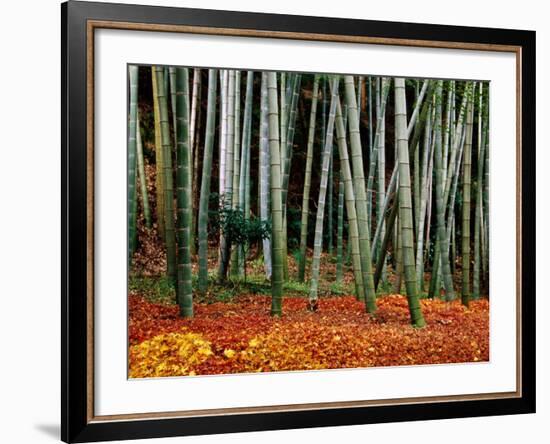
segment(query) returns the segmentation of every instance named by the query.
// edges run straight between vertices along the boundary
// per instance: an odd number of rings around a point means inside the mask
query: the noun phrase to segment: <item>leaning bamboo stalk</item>
[[[455,163],[454,170],[449,172],[452,176],[452,183],[449,198],[447,218],[446,227],[447,225],[447,242],[450,251],[452,229],[455,225],[455,203],[459,179],[459,174],[462,163],[465,137],[465,131],[463,130],[461,135],[457,135],[459,142],[458,152]],[[432,275],[437,276],[439,275],[440,265],[440,247],[436,244],[432,271]],[[430,281],[430,297],[433,297],[440,284],[437,279]],[[456,241],[452,241],[453,249],[456,245]],[[455,259],[455,253],[450,256]],[[448,250],[446,254],[450,254]]]
[[[340,103],[338,99],[336,110],[336,119],[335,119],[338,149],[339,153],[340,167],[344,184],[344,194],[345,204],[348,221],[348,243],[350,246],[351,259],[355,283],[356,299],[361,300],[364,296],[365,292],[361,267],[361,258],[359,242],[359,233],[357,216],[356,211],[356,201],[352,174],[349,159],[346,138],[346,131]]]
[[[378,110],[377,108],[376,130],[373,143],[373,152],[369,163],[368,176],[366,187],[367,194],[366,198],[367,206],[367,228],[370,234],[370,228],[371,224],[370,219],[372,203],[372,197],[374,189],[374,178],[380,150],[384,148],[384,143],[381,142],[381,137],[383,136],[382,129],[385,128],[384,122],[385,116],[385,111],[391,83],[387,78],[382,78],[381,82],[380,99],[380,105]]]
[[[313,86],[307,145],[304,184],[302,199],[301,226],[300,227],[300,252],[298,268],[298,280],[303,282],[305,278],[307,243],[309,212],[309,206],[313,157],[313,151],[315,135],[315,128],[319,89],[319,75],[315,75]]]
[[[417,281],[422,287],[423,279],[424,247],[425,240],[424,235],[425,231],[424,229],[426,220],[428,197],[428,192],[433,163],[433,155],[429,138],[429,131],[426,131],[425,133],[421,175],[422,179],[419,187],[420,191],[417,226],[416,270],[417,274]],[[430,125],[428,121],[426,125]]]
[[[250,171],[250,150],[251,134],[252,116],[253,94],[253,81],[254,75],[253,71],[248,71],[247,74],[245,96],[245,105],[243,123],[240,163],[239,180],[239,208],[243,211],[245,220],[248,220],[250,215]],[[244,253],[247,247],[243,246],[238,252],[238,263],[239,273],[243,275],[245,262]]]
[[[371,246],[371,256],[375,257],[374,256],[374,251],[377,244],[381,243],[381,239],[383,239],[385,235],[385,227],[384,216],[389,206],[389,202],[391,201],[391,196],[395,191],[397,183],[398,171],[398,163],[396,163],[392,172],[388,186],[385,196],[377,222],[375,233],[373,239]]]
[[[322,169],[317,209],[315,231],[313,257],[312,262],[311,281],[309,295],[309,308],[312,309],[317,306],[320,269],[320,258],[322,245],[324,214],[325,205],[329,172],[330,160],[333,144],[335,115],[338,98],[337,91],[339,80],[336,76],[332,81],[332,95],[327,126],[327,130],[323,152]]]
[[[287,110],[286,131],[287,131],[284,145],[281,145],[282,154],[282,191],[283,213],[283,233],[284,239],[283,243],[284,277],[288,279],[287,240],[287,200],[291,163],[293,155],[293,148],[298,102],[301,83],[301,74],[292,74],[290,78],[291,80],[287,88],[286,95]]]
[[[398,201],[398,197],[394,199],[394,203],[391,211],[387,221],[387,230],[382,241],[380,249],[380,253],[378,258],[374,275],[374,280],[375,288],[378,288],[381,276],[384,268],[388,245],[391,237],[399,207]],[[390,192],[387,193],[387,198],[391,196]]]
[[[241,106],[241,73],[238,69],[235,73],[235,97],[234,104],[235,108],[234,119],[234,136],[233,159],[232,188],[231,208],[234,210],[242,210],[242,203],[240,200],[241,195],[240,188],[241,154],[241,126],[240,122]],[[232,276],[238,276],[241,272],[241,248],[231,250],[231,264],[230,268]]]
[[[381,117],[380,124],[380,135],[378,139],[377,155],[378,165],[376,205],[376,216],[379,221],[382,217],[381,236],[384,236],[385,232],[385,225],[383,215],[383,210],[386,193],[385,184],[386,165],[385,156],[385,109],[384,114],[379,117]],[[377,253],[370,255],[374,258],[376,258],[380,252],[380,245],[373,241],[371,248]],[[385,272],[385,266],[382,271],[382,277],[384,281],[386,279]]]
[[[200,68],[199,70],[198,97],[198,103],[196,111],[196,118],[194,124],[195,128],[193,137],[190,136],[191,144],[191,159],[192,171],[191,178],[192,208],[191,253],[192,256],[196,254],[197,243],[196,238],[197,234],[198,218],[199,197],[200,195],[199,188],[200,184],[199,180],[201,173],[201,166],[200,162],[201,158],[199,151],[201,144],[200,136],[202,119],[202,108],[201,104],[202,90],[201,78],[202,76]]]
[[[344,184],[342,174],[340,171],[339,179],[338,196],[337,219],[337,239],[336,248],[337,252],[336,277],[336,281],[338,284],[342,282],[343,276],[343,243],[344,199]]]
[[[447,300],[454,300],[455,296],[452,276],[450,268],[448,253],[448,246],[446,234],[444,192],[443,161],[442,132],[442,103],[443,81],[439,80],[436,85],[436,91],[434,96],[436,100],[435,134],[434,153],[434,157],[436,181],[435,191],[436,195],[436,206],[437,234],[440,250],[440,256],[443,280],[445,287]]]
[[[356,195],[356,203],[359,233],[359,238],[361,257],[361,265],[365,294],[364,296],[367,310],[370,314],[376,312],[376,296],[374,288],[370,242],[370,234],[367,207],[367,198],[365,187],[364,169],[360,136],[357,114],[357,106],[353,80],[353,76],[345,76],[344,79],[346,103],[348,107],[348,124],[352,157],[352,163],[354,182],[354,188]]]

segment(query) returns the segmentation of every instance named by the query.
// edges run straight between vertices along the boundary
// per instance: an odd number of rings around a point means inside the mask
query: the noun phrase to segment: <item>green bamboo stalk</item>
[[[377,108],[376,130],[373,143],[373,149],[371,158],[369,162],[368,177],[366,188],[367,192],[366,198],[367,206],[367,229],[370,234],[371,220],[372,199],[374,188],[374,181],[375,173],[378,162],[379,153],[385,149],[385,143],[381,140],[385,135],[385,113],[391,82],[386,78],[381,78],[381,86],[378,88],[380,97],[377,96],[377,101],[379,101],[379,105]]]
[[[329,116],[327,124],[327,131],[325,139],[325,144],[323,152],[322,171],[321,176],[315,227],[314,247],[312,263],[311,280],[309,296],[309,308],[314,309],[317,305],[320,268],[320,258],[322,246],[324,213],[327,190],[330,160],[333,144],[335,115],[338,98],[338,92],[337,92],[339,81],[338,77],[334,77],[332,81],[332,97],[329,112]]]
[[[356,211],[356,201],[346,139],[346,127],[341,109],[340,100],[337,100],[336,117],[335,121],[341,173],[344,184],[344,194],[348,224],[348,242],[355,281],[355,292],[357,300],[362,300],[365,294],[361,264],[361,260],[358,223]]]
[[[423,177],[421,180],[420,172],[421,174],[420,157],[420,150],[415,148],[413,158],[413,204],[414,214],[415,232],[417,241],[417,245],[421,242],[420,227],[422,217],[421,214],[421,186],[423,182]],[[423,151],[426,152],[426,145],[430,146],[426,143]],[[419,268],[417,263],[417,273],[419,272]],[[417,276],[417,281],[420,282],[420,281]]]
[[[192,159],[194,154],[195,139],[195,135],[197,126],[197,122],[198,110],[200,106],[200,98],[201,76],[201,68],[194,68],[193,73],[191,110],[190,121],[190,127],[189,134],[190,144],[192,152]]]
[[[466,119],[466,136],[464,148],[463,194],[462,211],[462,271],[463,275],[462,280],[462,303],[468,307],[471,296],[470,281],[470,221],[471,217],[470,213],[471,191],[471,155],[473,128],[473,99],[469,106]],[[473,92],[472,90],[472,96],[475,92],[475,83]]]
[[[288,280],[287,239],[287,200],[291,162],[293,154],[293,148],[295,128],[298,102],[301,83],[301,74],[292,74],[291,81],[288,86],[286,95],[287,97],[286,102],[288,107],[287,112],[286,133],[285,145],[280,146],[284,156],[282,156],[282,187],[283,219],[283,234],[284,238],[283,245],[283,255],[284,277]]]
[[[399,207],[398,198],[394,202],[393,206],[387,221],[387,230],[385,234],[380,247],[381,251],[377,261],[374,277],[374,281],[375,287],[377,290],[380,280],[385,263],[385,260],[390,237],[391,238],[395,222]],[[389,201],[390,192],[388,192],[387,200]]]
[[[224,191],[222,198],[222,206],[231,208],[233,200],[233,188],[234,148],[235,114],[235,71],[230,70],[228,74],[227,107],[227,124],[225,152],[225,177]],[[226,281],[231,249],[231,239],[229,239],[222,233],[220,240],[220,251],[218,271],[218,278],[220,282]]]
[[[173,67],[164,68],[165,87],[167,91],[169,90],[170,96],[170,102],[172,115],[174,134],[174,144],[177,145],[177,135],[175,130],[176,126],[176,69],[177,68]],[[167,93],[167,98],[168,96],[168,91]]]
[[[164,81],[164,69],[161,67],[155,67],[155,71],[157,82],[157,97],[159,105],[159,112],[161,135],[163,166],[164,206],[164,211],[167,263],[167,275],[169,279],[176,283],[176,249],[174,223],[174,195],[173,182],[172,159],[172,152],[168,114],[168,106],[166,92],[166,87]]]
[[[396,140],[398,151],[399,173],[399,212],[400,218],[403,259],[403,264],[407,296],[412,325],[418,328],[425,327],[425,322],[422,313],[417,292],[417,287],[414,254],[412,211],[409,160],[407,129],[405,83],[403,78],[394,78],[395,92],[395,122]]]
[[[280,72],[280,111],[279,115],[280,121],[280,129],[279,133],[280,137],[280,141],[281,159],[282,165],[284,165],[286,154],[286,142],[287,130],[288,118],[287,116],[288,112],[287,93],[286,95],[287,83],[287,72]],[[288,74],[289,78],[291,78],[292,74]]]
[[[128,264],[131,265],[133,255],[136,249],[137,240],[137,236],[136,219],[137,221],[136,208],[137,195],[136,190],[136,165],[137,137],[138,127],[137,123],[138,119],[138,66],[134,65],[128,66],[129,74],[129,97],[130,101],[129,106],[128,137],[128,180],[127,185],[128,233]]]
[[[451,190],[449,195],[449,199],[447,219],[447,244],[450,245],[451,241],[451,231],[455,225],[454,214],[455,216],[455,203],[457,186],[458,186],[459,173],[463,155],[464,142],[465,138],[465,131],[463,131],[461,136],[458,137],[460,144],[457,157],[453,171],[449,171],[449,174],[452,174],[452,181]],[[439,275],[440,263],[440,248],[437,243],[435,249],[434,262],[432,271],[432,275],[437,277]],[[430,281],[430,297],[432,297],[439,288],[440,284],[437,279]],[[454,265],[455,252],[450,256],[453,258],[452,262]],[[456,243],[453,239],[453,248],[455,248]],[[450,254],[448,250],[446,254]]]
[[[280,317],[282,313],[283,273],[283,247],[282,243],[283,239],[283,227],[281,185],[282,181],[281,174],[281,164],[279,134],[279,120],[278,103],[277,80],[276,73],[270,71],[267,75],[268,101],[269,139],[270,157],[270,171],[271,175],[270,180],[272,217],[272,297],[271,312],[272,316]]]
[[[455,175],[451,174],[447,174],[445,186],[443,203],[445,208],[449,208],[450,213],[454,208],[455,190],[451,196],[452,186],[456,191],[456,183],[460,162],[458,164],[456,161],[458,154],[462,158],[465,131],[464,130],[464,124],[469,104],[472,95],[471,90],[471,84],[469,81],[465,86],[464,92],[461,103],[458,119],[452,131],[453,134],[448,171],[451,172],[455,171]],[[429,294],[432,298],[440,287],[439,279],[440,271],[440,246],[436,240],[436,245],[433,265],[432,268],[432,277],[436,277],[430,283],[430,289]],[[450,230],[448,228],[447,239],[449,243]],[[452,204],[448,206],[449,198],[452,200]],[[450,226],[448,222],[447,226]]]
[[[395,255],[394,275],[393,293],[401,294],[402,283],[403,277],[403,261],[402,240],[401,225],[399,219],[399,209],[394,224],[395,231],[393,243]]]
[[[200,197],[198,223],[198,262],[199,266],[198,289],[202,294],[206,293],[208,286],[208,214],[210,195],[213,148],[215,133],[217,78],[217,70],[209,68],[206,132],[204,148]],[[196,151],[195,155],[199,155]]]
[[[220,118],[221,124],[219,142],[220,146],[219,147],[219,191],[220,205],[222,204],[221,200],[225,191],[225,181],[226,161],[227,139],[228,117],[228,96],[229,70],[220,70],[220,79],[221,89],[220,93],[222,102],[220,108],[221,116]],[[221,236],[220,241],[221,243]]]
[[[407,134],[409,142],[411,160],[414,156],[414,152],[417,148],[426,128],[426,123],[432,113],[429,113],[431,106],[435,83],[433,80],[427,80],[423,85],[423,89],[426,84],[426,90],[423,101],[420,100],[422,96],[421,92],[418,98],[415,108],[417,115],[416,119],[413,119],[415,113],[413,110],[413,115],[407,128]]]
[[[374,288],[373,274],[371,258],[370,235],[367,211],[367,198],[365,188],[365,183],[363,161],[359,128],[357,114],[357,106],[353,80],[353,76],[345,76],[344,79],[346,103],[348,107],[348,124],[352,157],[352,162],[357,213],[359,234],[359,239],[361,258],[361,265],[365,294],[364,296],[368,313],[374,313],[376,310],[376,296]]]
[[[369,130],[368,132],[369,136],[369,155],[372,153],[373,149],[374,138],[373,125],[373,121],[372,114],[373,116],[372,107],[372,81],[371,76],[367,77],[368,87],[368,116],[369,122],[368,126]]]
[[[260,138],[259,144],[260,148],[259,162],[260,164],[260,217],[262,221],[267,222],[270,220],[270,173],[269,128],[268,114],[269,110],[268,100],[267,77],[267,72],[262,72],[261,90]],[[271,279],[272,273],[272,264],[271,239],[267,238],[262,241],[264,263],[264,267],[267,279]]]
[[[241,114],[241,73],[238,69],[235,73],[235,92],[234,103],[235,107],[234,122],[234,134],[233,139],[234,143],[233,152],[232,197],[232,208],[235,209],[242,208],[242,202],[240,202],[240,176],[241,154],[241,126],[240,122]]]
[[[418,121],[421,125],[422,119],[421,117],[419,121],[420,109],[424,102],[424,99],[428,93],[428,99],[427,100],[428,102],[431,98],[433,91],[429,93],[428,92],[428,87],[432,84],[430,80],[424,80],[421,90],[419,91],[415,101],[413,112],[407,126],[407,134],[410,139],[413,130],[417,128],[416,127]],[[417,85],[418,87],[418,80]]]
[[[483,231],[484,235],[482,267],[483,265],[483,273],[486,278],[487,291],[489,284],[488,278],[489,268],[489,243],[490,239],[489,234],[489,225],[490,221],[489,214],[489,187],[490,183],[489,176],[490,172],[489,167],[490,144],[489,131],[489,106],[486,106],[486,110],[484,118],[485,120],[485,147],[484,170],[484,176],[482,196],[483,204]],[[489,90],[489,86],[487,84],[487,94]]]
[[[327,204],[327,252],[329,256],[333,256],[333,201],[334,189],[333,184],[334,180],[333,175],[333,150],[331,150],[329,162],[328,182],[327,197],[326,196]]]
[[[385,160],[385,109],[380,121],[380,135],[378,139],[377,155],[378,161],[377,191],[376,202],[376,211],[377,219],[382,221],[381,231],[380,235],[384,237],[385,231],[385,224],[383,216],[383,210],[386,193],[385,184],[386,163]],[[376,252],[372,257],[377,258],[380,252],[381,245],[374,242],[372,246]],[[386,281],[386,268],[383,266],[382,273],[382,280]],[[380,111],[377,107],[377,112]]]
[[[180,309],[180,317],[193,317],[192,273],[190,244],[191,238],[191,203],[192,199],[190,182],[191,168],[191,151],[189,133],[189,94],[188,87],[189,81],[187,68],[176,68],[175,78],[176,104],[176,128],[175,126],[177,144],[176,149],[176,190],[177,212],[177,276],[176,299]]]
[[[423,286],[424,272],[423,266],[424,262],[424,246],[425,240],[424,236],[427,211],[428,193],[432,171],[434,156],[430,141],[428,129],[425,133],[421,172],[418,176],[420,192],[418,208],[417,233],[416,263],[417,279],[420,288]],[[415,160],[418,153],[419,155],[419,150],[415,151]],[[425,124],[430,126],[430,121]]]
[[[427,196],[426,212],[424,224],[425,225],[424,244],[424,253],[420,260],[421,267],[420,274],[422,278],[422,292],[425,288],[424,273],[425,264],[429,262],[431,243],[431,239],[430,232],[432,224],[430,223],[425,223],[432,220],[432,209],[434,206],[433,200],[434,194],[434,176],[433,172],[434,156],[434,152],[433,145],[430,144],[430,154],[427,177]],[[438,245],[433,245],[437,255],[439,250]],[[437,268],[435,275],[439,278],[439,268]],[[429,296],[433,298],[433,293]],[[439,283],[437,281],[433,284]],[[435,286],[434,291],[435,293]]]
[[[250,215],[250,150],[253,100],[253,83],[254,75],[253,71],[247,71],[245,98],[245,105],[241,149],[239,179],[239,204],[244,213],[245,220],[249,220]],[[243,245],[238,253],[239,259],[238,264],[239,270],[239,274],[243,274],[245,262],[244,254],[248,247]]]
[[[458,147],[461,143],[461,137],[464,127],[468,104],[471,98],[471,82],[468,82],[465,86],[464,92],[459,110],[459,115],[455,126],[452,132],[455,135],[452,139],[453,143],[451,147],[450,158],[449,160],[448,171],[454,171],[456,161],[456,157],[459,151]],[[447,173],[445,188],[444,201],[445,205],[447,204],[452,183],[453,176]]]
[[[137,127],[136,131],[137,135],[137,142],[136,146],[137,150],[137,164],[138,168],[143,210],[146,228],[149,229],[151,228],[151,219],[147,186],[146,181],[145,170],[142,141],[141,132],[139,111],[138,110]]]
[[[235,210],[237,209],[242,210],[242,206],[243,202],[240,201],[241,194],[240,189],[241,153],[241,143],[240,139],[241,135],[240,121],[241,107],[240,93],[241,87],[241,73],[238,69],[235,73],[235,104],[234,133],[233,164],[232,187],[232,197],[231,208]],[[231,263],[230,270],[233,277],[239,276],[241,273],[241,258],[242,260],[241,248],[231,250]]]
[[[384,218],[389,206],[389,202],[391,201],[391,195],[395,192],[397,184],[398,170],[398,163],[395,163],[385,196],[383,204],[381,205],[381,209],[380,213],[377,217],[377,223],[375,232],[371,246],[371,256],[374,257],[376,245],[380,246],[383,242],[383,237],[385,237],[386,225]],[[378,263],[378,257],[377,260]]]
[[[158,95],[157,78],[154,67],[151,68],[153,102],[154,126],[155,156],[156,172],[156,211],[158,232],[161,239],[165,242],[165,228],[164,213],[165,209],[164,204],[164,192],[163,175],[164,169],[162,159],[162,155],[163,151],[162,146],[160,124],[160,114],[158,100]]]
[[[201,87],[201,68],[194,68],[193,73],[193,81],[191,105],[189,140],[191,155],[190,162],[191,168],[191,172],[189,176],[191,191],[191,222],[190,241],[191,255],[196,254],[196,247],[197,221],[198,215],[196,198],[197,194],[199,167],[199,157],[197,153],[198,147],[198,137],[195,136],[197,126],[200,121],[200,113],[201,109],[200,105]]]
[[[308,227],[309,213],[309,206],[311,182],[313,155],[313,150],[315,135],[315,130],[316,118],[319,90],[319,75],[315,75],[313,85],[312,98],[309,125],[307,146],[305,172],[304,185],[302,199],[301,226],[300,227],[300,253],[298,267],[298,281],[303,282],[305,278]]]
[[[481,264],[482,260],[481,253],[482,222],[483,214],[482,189],[482,184],[484,172],[485,147],[486,121],[484,117],[483,88],[483,83],[479,83],[479,88],[478,130],[477,171],[476,196],[475,200],[476,204],[475,208],[474,231],[474,258],[473,281],[472,299],[476,300],[480,298],[481,276]]]
[[[337,243],[336,247],[337,251],[336,276],[336,281],[339,285],[342,281],[343,277],[343,243],[344,209],[344,185],[343,176],[340,171],[339,179],[338,196],[337,219]]]
[[[447,177],[448,171],[449,153],[449,149],[451,141],[451,134],[452,130],[451,123],[451,118],[452,112],[454,108],[454,102],[455,80],[448,81],[447,94],[447,100],[444,123],[443,130],[443,137],[444,135],[443,144],[443,176],[445,183]]]
[[[435,96],[436,102],[434,157],[436,181],[435,191],[436,201],[437,234],[440,250],[440,256],[442,271],[442,275],[445,287],[447,300],[454,300],[455,296],[452,276],[449,262],[448,251],[449,249],[447,241],[445,219],[444,187],[443,166],[442,129],[442,109],[443,81],[439,80],[436,84]]]

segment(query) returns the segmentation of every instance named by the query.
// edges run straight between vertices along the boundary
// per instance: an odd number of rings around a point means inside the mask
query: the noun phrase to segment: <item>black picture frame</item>
[[[61,439],[66,442],[82,442],[298,428],[530,413],[535,412],[535,123],[535,32],[527,31],[314,17],[177,8],[69,1],[61,5],[62,39],[62,127],[62,176],[62,286],[62,384]],[[87,80],[90,74],[88,44],[89,20],[146,24],[175,25],[269,32],[361,37],[428,42],[440,42],[442,46],[455,44],[510,45],[518,48],[521,59],[518,73],[521,80],[519,113],[528,113],[529,118],[520,118],[518,189],[520,210],[519,259],[521,304],[518,310],[520,314],[520,371],[521,392],[519,396],[494,399],[456,400],[433,402],[314,409],[184,417],[99,421],[90,416],[89,376],[92,371],[88,357],[93,321],[87,296],[90,290],[89,255],[90,183],[88,179],[90,163],[87,148],[90,142]]]

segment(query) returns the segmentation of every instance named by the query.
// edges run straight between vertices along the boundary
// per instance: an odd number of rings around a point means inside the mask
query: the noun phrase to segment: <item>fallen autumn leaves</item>
[[[270,297],[241,295],[232,303],[195,304],[196,316],[191,319],[179,319],[177,306],[156,304],[132,294],[129,299],[129,372],[131,378],[320,369],[489,361],[489,303],[485,299],[472,302],[468,310],[457,301],[449,303],[438,300],[421,300],[424,315],[428,324],[426,328],[418,330],[410,326],[406,298],[397,294],[377,299],[379,309],[375,319],[365,313],[363,304],[351,296],[322,298],[318,312],[313,313],[306,310],[307,300],[302,298],[285,298],[283,309],[284,315],[280,320],[269,316]]]

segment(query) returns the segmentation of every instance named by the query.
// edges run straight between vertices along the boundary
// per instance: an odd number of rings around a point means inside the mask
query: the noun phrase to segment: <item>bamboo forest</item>
[[[127,225],[128,247],[128,369],[130,378],[374,367],[404,365],[464,363],[489,361],[489,82],[471,80],[425,79],[335,74],[128,65]]]

